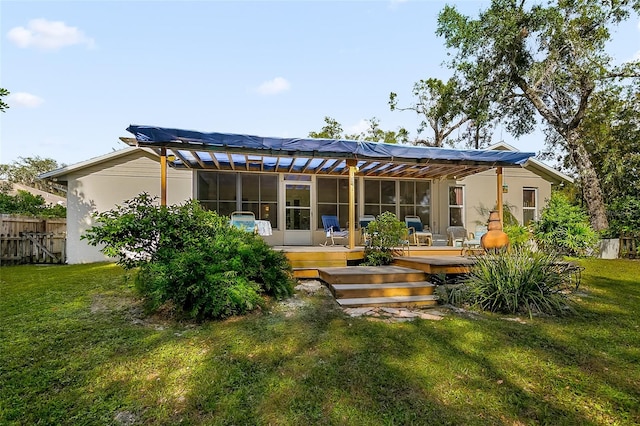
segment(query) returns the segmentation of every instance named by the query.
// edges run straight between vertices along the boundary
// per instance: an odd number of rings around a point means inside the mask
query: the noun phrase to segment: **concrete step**
[[[380,284],[336,284],[331,286],[333,292],[336,298],[361,298],[384,297],[407,296],[432,295],[434,291],[435,285],[425,281],[419,282],[404,282]]]
[[[347,298],[337,299],[337,302],[343,307],[375,306],[400,307],[425,306],[437,304],[438,297],[434,295],[423,295],[419,296],[406,296],[384,297],[354,298]]]

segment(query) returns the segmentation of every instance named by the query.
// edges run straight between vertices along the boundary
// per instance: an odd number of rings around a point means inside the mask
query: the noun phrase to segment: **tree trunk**
[[[567,146],[575,166],[579,174],[583,191],[583,197],[586,203],[592,227],[597,231],[602,231],[608,228],[608,221],[602,191],[599,180],[594,167],[587,151],[579,139],[579,134],[574,130],[570,130],[566,136]]]

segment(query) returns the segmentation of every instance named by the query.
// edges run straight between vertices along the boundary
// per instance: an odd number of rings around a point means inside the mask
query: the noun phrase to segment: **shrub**
[[[509,239],[509,243],[510,247],[515,248],[524,246],[531,238],[530,230],[526,227],[518,224],[512,224],[510,225],[505,225],[502,230],[508,235]]]
[[[370,242],[365,248],[365,256],[363,264],[372,266],[387,265],[393,262],[394,248],[407,239],[407,228],[405,223],[398,220],[394,213],[389,212],[385,212],[375,218],[377,219],[369,223],[367,227],[367,231],[370,236]]]
[[[172,303],[179,314],[200,320],[208,318],[219,318],[252,310],[261,304],[263,294],[279,298],[291,295],[293,291],[293,282],[291,268],[283,254],[273,250],[258,236],[230,226],[228,218],[203,209],[197,201],[165,207],[155,206],[155,199],[144,193],[110,211],[94,215],[99,225],[92,228],[83,236],[91,245],[104,244],[102,252],[118,259],[118,263],[127,269],[140,267],[135,286],[148,302],[153,311],[168,302]]]
[[[552,251],[571,256],[584,256],[593,251],[598,240],[598,235],[591,227],[587,215],[579,206],[571,205],[565,196],[554,191],[546,207],[542,211],[540,220],[533,223],[533,235],[540,248],[547,251]]]
[[[497,312],[514,314],[520,312],[528,312],[530,316],[535,312],[551,314],[565,312],[569,306],[569,301],[565,293],[571,283],[571,275],[565,263],[558,262],[558,255],[545,253],[522,247],[513,249],[507,254],[488,254],[477,258],[477,262],[472,268],[470,273],[465,282],[465,296],[460,298],[484,310]]]

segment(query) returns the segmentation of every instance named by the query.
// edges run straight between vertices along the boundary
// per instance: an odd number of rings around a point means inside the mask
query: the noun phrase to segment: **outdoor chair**
[[[255,213],[248,211],[234,211],[231,215],[230,224],[235,227],[246,231],[256,233],[257,229],[255,217]]]
[[[326,237],[325,243],[320,245],[326,246],[331,240],[331,246],[335,246],[335,239],[340,238],[344,239],[348,237],[348,231],[342,231],[340,227],[338,217],[331,215],[322,215],[322,221]]]
[[[427,246],[432,246],[432,233],[425,229],[419,216],[405,216],[405,222],[409,231],[409,239],[413,238],[413,241],[416,246],[420,246],[420,238],[424,238]]]
[[[447,229],[448,241],[449,245],[455,247],[463,247],[464,241],[468,239],[468,233],[465,227],[459,226],[449,226]]]
[[[367,228],[369,224],[375,220],[375,216],[371,215],[364,215],[359,217],[359,223],[360,231],[361,243],[366,246],[370,243],[370,235]]]
[[[471,250],[473,254],[474,249],[478,250],[481,246],[481,240],[482,236],[488,232],[487,225],[477,225],[474,233],[470,233],[470,239],[463,240],[462,244],[464,248],[464,253],[467,250]]]

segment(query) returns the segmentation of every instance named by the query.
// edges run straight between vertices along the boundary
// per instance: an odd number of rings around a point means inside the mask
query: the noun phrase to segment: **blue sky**
[[[9,163],[20,157],[41,155],[69,165],[125,147],[117,137],[130,136],[125,130],[129,123],[267,136],[304,137],[322,127],[325,115],[337,119],[348,133],[360,130],[364,120],[376,116],[385,130],[405,126],[415,137],[419,119],[411,112],[391,112],[387,104],[390,91],[398,92],[400,104],[410,104],[412,84],[423,77],[448,78],[449,72],[441,63],[447,58],[442,39],[435,36],[436,18],[446,2],[422,0],[336,1],[74,1],[0,1],[0,85],[11,92],[8,111],[0,116],[0,162]],[[610,52],[619,62],[637,58],[640,51],[640,27],[636,16],[616,30]],[[544,146],[540,132],[516,141],[506,133],[497,132],[494,141],[502,139],[524,151],[539,151]],[[462,12],[473,15],[488,5],[489,1],[452,1]]]

